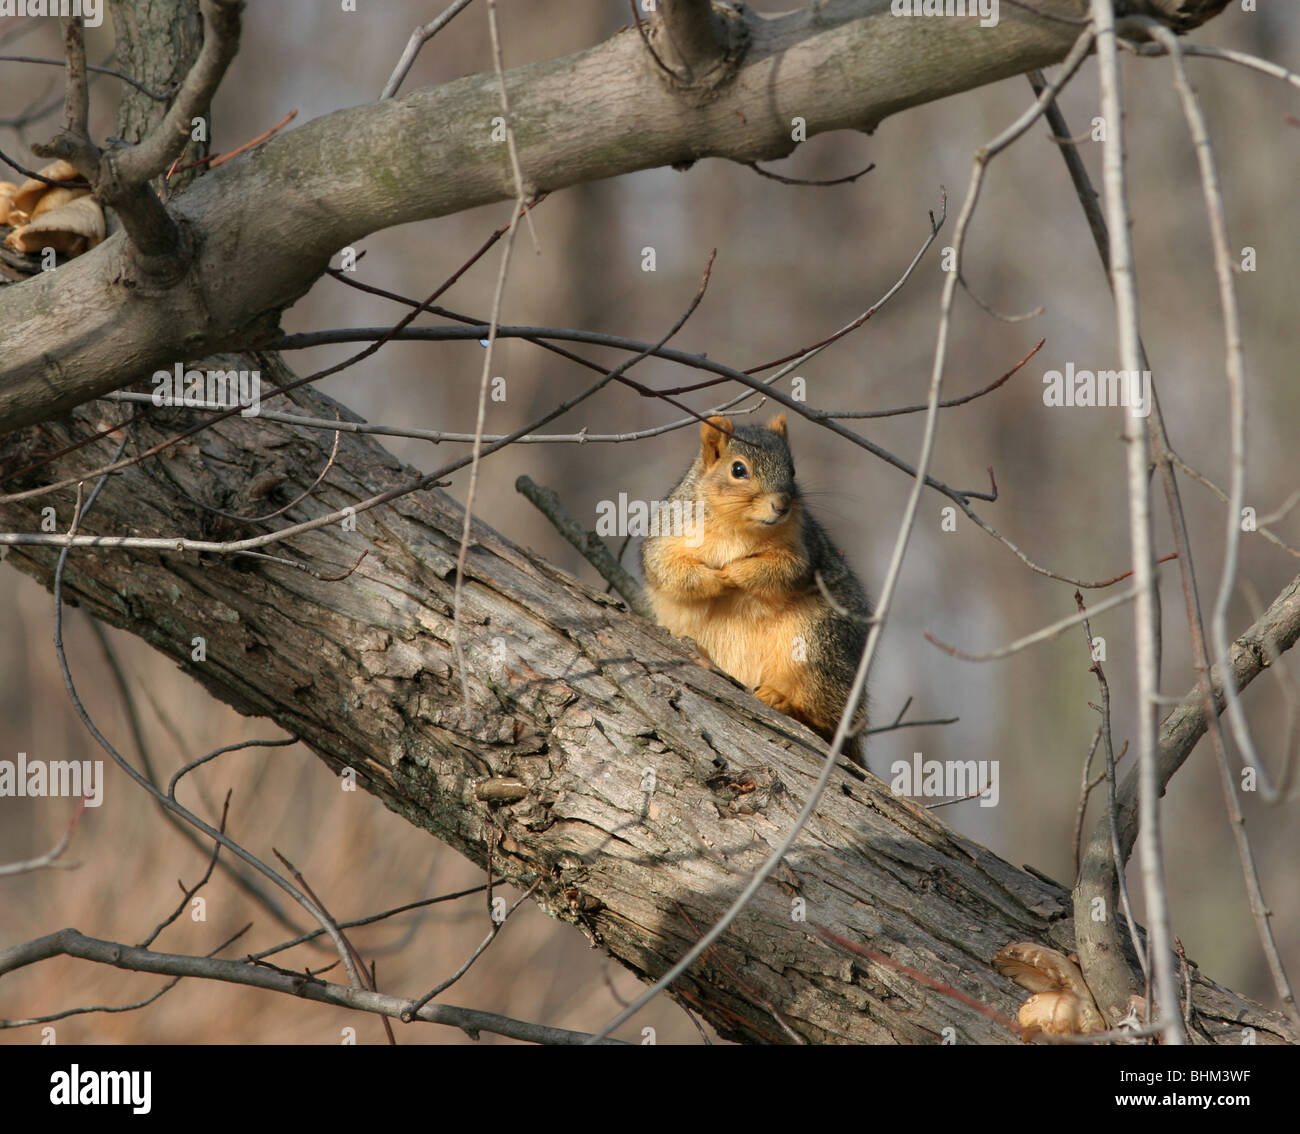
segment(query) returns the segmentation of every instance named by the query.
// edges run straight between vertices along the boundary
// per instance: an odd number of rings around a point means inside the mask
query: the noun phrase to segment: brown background
[[[521,233],[503,306],[503,321],[576,327],[657,339],[693,295],[710,248],[719,248],[709,295],[675,344],[745,368],[821,339],[885,293],[913,255],[947,185],[952,218],[937,244],[949,242],[975,150],[1027,105],[1029,84],[1016,78],[886,120],[874,136],[840,133],[813,139],[779,169],[789,175],[826,179],[878,164],[856,184],[825,189],[781,186],[737,165],[707,159],[686,172],[658,169],[563,192],[535,210],[540,255]],[[988,305],[1007,313],[1047,308],[1031,322],[998,323],[959,293],[945,394],[952,396],[987,384],[1045,336],[1044,351],[998,393],[942,417],[935,474],[952,485],[983,488],[994,465],[1002,498],[978,510],[1037,561],[1076,577],[1108,578],[1129,566],[1120,411],[1043,408],[1044,369],[1116,367],[1113,324],[1102,273],[1060,159],[1042,124],[993,165],[967,249],[966,277]],[[1004,856],[1069,882],[1080,765],[1096,726],[1096,687],[1079,632],[996,664],[959,663],[924,641],[922,633],[983,650],[1073,612],[1072,587],[1031,574],[1004,548],[962,520],[954,534],[939,530],[940,497],[926,494],[871,692],[878,722],[913,697],[912,717],[960,716],[959,724],[884,734],[871,747],[874,770],[911,757],[1001,760],[1001,805],[948,807],[946,819]],[[1300,394],[1294,358],[1297,248],[1295,91],[1238,67],[1192,61],[1222,171],[1232,247],[1254,246],[1259,270],[1237,276],[1249,360],[1248,504],[1266,514],[1293,491]],[[1166,61],[1123,59],[1143,328],[1175,448],[1226,487],[1228,408],[1218,307],[1196,167]],[[283,850],[340,918],[479,883],[478,871],[362,794],[343,794],[325,767],[299,747],[233,753],[191,777],[188,801],[211,819],[234,788],[232,833],[264,858]],[[377,97],[411,29],[443,6],[390,1],[350,15],[329,4],[276,0],[246,10],[243,46],[216,102],[214,150],[230,150],[298,107],[299,122]],[[136,942],[170,911],[202,861],[119,774],[110,770],[104,805],[84,818],[68,857],[80,867],[0,880],[0,947],[68,925],[97,936]],[[1273,1005],[1208,746],[1175,779],[1164,805],[1169,892],[1174,930],[1210,976]],[[484,463],[474,510],[500,531],[595,583],[595,574],[512,489],[520,472],[555,488],[582,522],[594,525],[598,500],[662,496],[694,452],[693,430],[628,445],[517,446]],[[446,1001],[567,1027],[598,1028],[639,985],[526,903]],[[57,1024],[59,1042],[336,1042],[347,1025],[365,1042],[383,1041],[378,1019],[192,980],[141,1012],[73,1017]],[[66,702],[52,650],[50,596],[16,571],[0,571],[0,759],[100,759]],[[875,410],[924,400],[942,277],[934,248],[904,291],[865,327],[800,371],[816,406]],[[802,488],[874,591],[879,588],[909,483],[900,473],[808,423],[791,423]],[[482,348],[467,344],[395,344],[322,387],[373,422],[472,431]],[[278,731],[223,707],[136,639],[110,633],[139,702],[153,757],[166,772],[214,746]],[[387,991],[416,994],[454,972],[486,931],[484,902],[477,896],[356,934]],[[357,278],[423,297],[510,215],[504,204],[368,237]],[[502,0],[499,5],[508,67],[584,48],[627,24],[621,1]],[[0,1018],[139,999],[159,987],[155,979],[61,958],[0,982]],[[1248,821],[1284,955],[1300,976],[1295,809],[1246,801]],[[489,404],[487,430],[506,432],[587,383],[587,373],[524,343],[501,341],[492,371],[507,378],[507,401]],[[1300,10],[1264,0],[1257,15],[1230,9],[1194,38],[1298,66]],[[178,922],[157,947],[204,953],[250,919],[249,950],[281,938],[272,920],[220,877],[207,886],[207,923]],[[486,10],[475,4],[423,50],[404,90],[490,68]],[[0,147],[26,161],[57,120],[61,86],[57,69],[0,64],[0,117],[46,101],[57,108],[35,126],[0,129]],[[75,611],[66,623],[70,658],[89,711],[109,735],[131,752],[124,714],[96,641]],[[289,331],[393,322],[398,308],[326,279],[283,317]],[[0,862],[38,854],[58,839],[72,808],[67,800],[0,800]],[[628,431],[679,418],[672,409],[616,387],[550,428]],[[1205,603],[1218,587],[1224,510],[1203,488],[1183,482]],[[1131,613],[1125,608],[1093,624],[1107,640],[1117,744],[1132,728]],[[1175,566],[1164,567],[1165,692],[1181,694],[1193,681]],[[1276,769],[1285,740],[1288,705],[1273,677],[1244,695],[1259,748]],[[1257,536],[1243,537],[1241,574],[1266,604],[1298,564]],[[498,262],[493,252],[447,296],[449,305],[487,315]],[[865,435],[911,462],[918,451],[921,419],[863,422]],[[37,20],[29,33],[0,24],[0,51],[57,56],[57,23]],[[1096,108],[1095,62],[1088,62],[1062,102],[1073,131],[1086,131]],[[665,1041],[699,1042],[681,1011],[663,999],[640,1016]],[[431,468],[459,446],[393,441],[392,450],[419,467]],[[95,129],[112,133],[115,81],[101,76],[92,85]],[[637,366],[641,381],[674,386],[698,376],[654,361]],[[448,1028],[398,1028],[401,1042],[463,1042]],[[346,355],[325,348],[289,359],[302,372]],[[1230,613],[1234,634],[1252,617],[1240,590]],[[112,47],[108,25],[89,37],[92,61]],[[37,1029],[0,1032],[0,1042],[37,1043]],[[1277,529],[1300,545],[1300,510]],[[641,271],[641,249],[656,248],[657,272]],[[1085,143],[1085,158],[1097,178],[1101,147]],[[287,963],[321,965],[323,954],[299,952]],[[276,208],[275,201],[230,201],[230,208]],[[1173,549],[1161,511],[1157,548]],[[699,410],[716,404],[710,390],[692,396]]]

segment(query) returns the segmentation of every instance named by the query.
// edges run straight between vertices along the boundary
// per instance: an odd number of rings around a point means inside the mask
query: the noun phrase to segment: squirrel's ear
[[[786,416],[783,412],[772,418],[765,427],[783,437],[787,437]]]
[[[733,429],[732,422],[725,416],[718,415],[708,418],[701,426],[701,451],[705,465],[710,466],[719,459],[726,446],[728,437]]]

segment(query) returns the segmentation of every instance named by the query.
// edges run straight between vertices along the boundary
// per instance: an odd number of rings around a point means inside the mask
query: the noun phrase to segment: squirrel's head
[[[701,450],[702,478],[710,508],[721,518],[734,521],[741,520],[764,527],[775,527],[791,520],[798,511],[798,493],[795,483],[795,470],[787,439],[785,415],[780,413],[763,426],[737,426],[724,416],[711,417],[701,426]]]

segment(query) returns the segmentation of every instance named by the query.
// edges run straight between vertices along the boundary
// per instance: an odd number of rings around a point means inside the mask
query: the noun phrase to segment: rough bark
[[[436,489],[356,516],[356,531],[322,527],[267,549],[336,574],[370,552],[348,579],[330,583],[276,562],[80,549],[70,555],[65,594],[92,614],[141,636],[241,712],[269,717],[305,741],[335,770],[353,767],[361,784],[410,821],[524,886],[538,879],[537,902],[644,978],[659,976],[715,920],[788,828],[815,778],[823,747],[815,736],[700,662],[686,646],[480,524],[469,557],[460,630],[450,620],[461,509]],[[819,927],[866,946],[1013,1017],[1026,995],[992,969],[990,957],[1010,940],[1074,947],[1068,890],[1012,866],[846,764],[795,849],[731,930],[675,991],[730,1039],[788,1043],[782,1022],[809,1042],[935,1043],[949,1026],[963,1043],[1019,1043],[1013,1031],[902,973],[825,940]],[[238,537],[329,513],[414,476],[368,438],[343,434],[337,460],[316,492],[269,525],[231,523],[192,503],[191,498],[235,512],[262,513],[304,491],[327,461],[332,435],[233,417],[178,451],[112,478],[82,532]],[[1266,1043],[1300,1039],[1282,1018],[1196,975],[1196,1028],[1207,1038],[1236,1043],[1247,1025]],[[0,438],[0,467],[14,469],[106,423],[103,411],[84,408],[71,417]],[[39,508],[54,502],[66,528],[73,493],[0,507],[5,530],[39,530]],[[157,410],[132,429],[132,452],[189,424],[185,411]],[[20,489],[108,458],[105,440],[9,487]],[[9,562],[49,585],[57,552],[52,548],[16,547]],[[493,776],[518,780],[526,793],[514,802],[484,802],[480,785]],[[353,415],[305,389],[291,398],[313,416]],[[470,703],[463,703],[451,645],[458,631],[467,654]],[[206,639],[207,661],[190,661],[193,637]],[[807,920],[793,917],[801,897]]]
[[[120,67],[152,90],[162,93],[176,91],[198,54],[202,39],[202,24],[198,0],[112,0],[110,5],[116,38],[115,56]],[[166,106],[133,87],[124,84],[117,116],[116,135],[128,143],[137,143],[154,127]],[[174,173],[168,184],[170,193],[178,193],[199,175],[199,168]],[[186,163],[208,155],[209,143],[191,141],[186,151]]]

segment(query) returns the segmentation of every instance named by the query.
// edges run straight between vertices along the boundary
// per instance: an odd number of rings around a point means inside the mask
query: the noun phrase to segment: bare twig
[[[538,485],[524,474],[515,481],[516,490],[530,501],[552,524],[556,529],[621,595],[635,613],[652,620],[654,616],[643,588],[617,561],[597,534],[585,530],[564,507],[554,490]]]
[[[372,915],[338,923],[339,929],[350,929],[370,925],[405,912],[424,909],[433,905],[484,892],[488,888],[485,883],[470,888],[409,903]],[[312,942],[324,933],[325,929],[316,929],[292,939],[248,956],[249,960],[258,961],[302,944]]]
[[[526,899],[530,897],[542,880],[540,875],[516,900],[506,911],[499,921],[490,917],[490,928],[484,939],[465,962],[448,978],[436,986],[418,1000],[413,1002],[401,1018],[406,1022],[418,1017],[422,1008],[461,978],[496,938],[505,922]]]
[[[64,129],[70,133],[87,140],[89,136],[88,125],[89,101],[87,82],[87,67],[81,17],[65,16],[61,19],[66,61],[65,101],[64,108]]]
[[[1164,458],[1210,491],[1223,503],[1227,504],[1229,497],[1219,486],[1187,462],[1178,454],[1166,446],[1164,453]],[[1294,557],[1300,558],[1300,549],[1288,545],[1273,533],[1266,524],[1276,516],[1276,512],[1257,519],[1257,533],[1262,535],[1271,542]],[[1291,507],[1289,499],[1286,511]]]
[[[171,96],[153,91],[142,83],[124,72],[100,65],[85,64],[85,69],[90,72],[110,75],[125,82],[155,101],[166,102]],[[5,54],[0,56],[0,62],[13,62],[66,67],[67,59],[61,59],[20,55]]]
[[[1168,50],[1174,66],[1175,82],[1197,156],[1209,224],[1225,337],[1225,373],[1229,397],[1230,474],[1223,569],[1210,623],[1215,659],[1225,658],[1229,643],[1227,624],[1228,609],[1236,583],[1245,487],[1245,378],[1241,327],[1221,190],[1206,123],[1186,70],[1177,36],[1153,20],[1143,20],[1142,25]],[[1256,771],[1260,796],[1271,802],[1279,798],[1252,740],[1237,691],[1228,683],[1226,715],[1243,760]]]
[[[990,393],[1003,385],[1029,361],[1045,344],[1045,339],[1040,339],[1036,345],[1019,361],[1006,372],[989,384],[969,394],[945,400],[941,403],[940,408],[951,408],[972,402]],[[873,411],[823,411],[826,415],[840,419],[871,419],[905,415],[918,412],[922,412],[927,408],[923,405],[910,405],[893,409]]]
[[[1174,1046],[1186,1042],[1177,1006],[1177,992],[1172,962],[1172,939],[1164,880],[1159,807],[1156,705],[1160,667],[1159,618],[1148,467],[1150,450],[1145,426],[1138,414],[1125,414],[1130,532],[1137,592],[1135,608],[1138,760],[1141,780],[1141,863],[1154,973],[1155,1001],[1151,1019],[1163,1022],[1163,1043]],[[1112,0],[1091,0],[1091,13],[1097,41],[1101,111],[1108,128],[1103,147],[1104,191],[1110,243],[1110,274],[1114,293],[1121,368],[1131,373],[1142,373],[1137,294],[1127,203],[1123,113]]]
[[[122,1005],[91,1005],[69,1009],[39,1017],[20,1019],[0,1020],[0,1029],[39,1025],[55,1022],[74,1016],[99,1013],[114,1014],[136,1011],[154,1003],[178,984],[183,977],[178,975],[169,980],[155,992],[140,1000]],[[251,928],[250,922],[204,956],[213,957],[235,942]]]
[[[221,843],[214,843],[211,852],[207,868],[196,884],[188,888],[181,884],[182,898],[172,913],[157,925],[149,936],[139,943],[139,948],[149,948],[165,928],[174,923],[185,910],[191,900],[210,879],[219,857],[221,848]],[[219,830],[224,834],[228,817],[232,790],[228,790],[223,804]]]
[[[58,861],[67,849],[78,824],[86,808],[86,800],[84,796],[79,802],[59,842],[47,852],[30,859],[0,865],[0,877],[12,876],[47,868],[73,869],[79,864],[62,863]]]
[[[409,1018],[459,1028],[473,1035],[484,1031],[534,1043],[568,1045],[595,1042],[596,1036],[517,1020],[491,1013],[439,1004],[427,1004],[416,1013],[410,1012],[413,1001],[365,989],[349,987],[241,961],[154,952],[108,940],[89,937],[70,927],[49,935],[0,950],[0,975],[55,956],[70,956],[133,971],[215,980],[275,991],[306,1000],[402,1019]]]
[[[449,23],[453,18],[467,7],[473,0],[456,0],[437,17],[413,31],[393,72],[381,92],[380,99],[386,99],[394,96],[404,80],[423,45]]]
[[[927,631],[924,636],[931,643],[949,655],[966,661],[981,662],[1002,659],[1037,643],[1051,639],[1073,626],[1084,622],[1088,617],[1097,615],[1133,600],[1136,596],[1136,587],[1094,605],[1090,612],[1069,616],[997,649],[981,653],[964,651],[941,641]]]
[[[1221,770],[1226,769],[1226,753],[1209,675],[1209,664],[1187,525],[1174,472],[1175,464],[1207,486],[1226,503],[1227,495],[1184,463],[1172,450],[1165,428],[1158,395],[1153,383],[1150,428],[1178,554],[1194,664],[1197,672],[1202,708]],[[1293,1020],[1300,1024],[1300,1018],[1277,952],[1244,829],[1236,840],[1259,938],[1269,960],[1276,987]],[[1109,268],[1109,233],[1082,160],[1073,146],[1062,146],[1061,151],[1088,221],[1101,261]],[[1048,110],[1051,127],[1057,135],[1069,135],[1069,128],[1055,102]],[[1098,957],[1081,948],[1086,975]],[[1028,76],[1036,91],[1042,91],[1043,79],[1037,71]],[[1225,794],[1230,812],[1236,810],[1235,789]],[[1270,660],[1278,656],[1276,648],[1266,642],[1262,646]],[[1266,531],[1265,536],[1294,555],[1299,554]],[[1093,844],[1106,837],[1099,827],[1092,835]],[[1139,341],[1143,370],[1151,369]],[[1085,913],[1076,898],[1076,919]],[[1167,773],[1171,777],[1177,765]]]
[[[1103,742],[1110,840],[1109,847],[1114,886],[1102,894],[1088,894],[1086,889],[1101,873],[1091,869],[1085,878],[1076,857],[1076,885],[1085,897],[1101,896],[1105,903],[1102,919],[1085,920],[1082,927],[1076,925],[1076,941],[1082,949],[1089,939],[1111,944],[1107,963],[1116,967],[1109,977],[1110,986],[1119,990],[1119,967],[1124,965],[1114,914],[1116,889],[1129,933],[1131,943],[1148,986],[1151,980],[1149,963],[1138,932],[1130,898],[1125,870],[1127,859],[1120,846],[1118,828],[1116,758],[1113,741],[1109,685],[1100,661],[1091,661],[1090,669],[1097,678],[1101,703],[1097,708],[1101,718],[1099,732]],[[1091,659],[1093,647],[1091,624],[1089,618],[1083,622],[1086,649]],[[1082,595],[1076,591],[1075,600],[1081,613],[1085,613]],[[1127,741],[1119,759],[1127,751]]]
[[[855,173],[837,178],[821,180],[796,178],[783,175],[762,168],[754,161],[743,161],[739,163],[746,166],[762,176],[786,185],[795,186],[829,187],[844,184],[850,184],[876,168],[875,163],[871,164]]]

